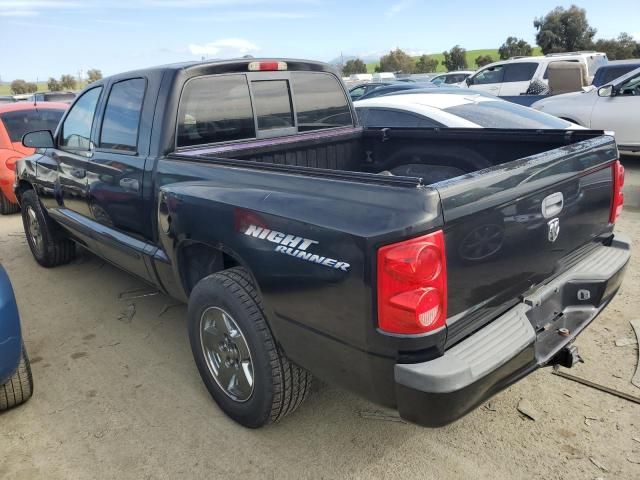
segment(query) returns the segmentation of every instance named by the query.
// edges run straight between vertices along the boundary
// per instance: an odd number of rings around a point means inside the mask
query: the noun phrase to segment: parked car
[[[593,79],[592,86],[599,87],[608,84],[622,76],[640,67],[640,59],[632,59],[628,60],[620,60],[610,61],[606,64],[598,68]]]
[[[601,129],[615,131],[616,139],[621,150],[638,151],[640,147],[640,67],[605,85],[585,92],[578,92],[554,96],[538,101],[531,106],[535,109],[545,112],[589,128]]]
[[[350,98],[355,101],[360,98],[367,93],[379,87],[394,84],[397,82],[372,82],[370,83],[366,83],[357,85],[350,88],[349,91]]]
[[[596,52],[573,52],[575,53],[551,54],[543,56],[519,57],[492,63],[480,69],[466,79],[463,86],[501,96],[513,96],[525,93],[534,79],[540,80],[546,83],[548,76],[548,66],[554,62],[567,61],[581,62],[586,65],[588,77],[592,78],[598,68],[607,63],[607,54]]]
[[[421,83],[415,82],[398,82],[384,86],[380,86],[367,92],[358,98],[358,100],[362,100],[377,97],[402,91],[430,88],[436,88],[437,86],[428,82]]]
[[[562,119],[506,101],[492,95],[455,88],[439,88],[435,89],[414,90],[358,101],[354,103],[360,122],[367,127],[403,127],[407,128],[424,127],[474,128],[489,128],[562,129],[583,128]]]
[[[33,95],[33,102],[51,102],[70,103],[76,98],[76,93],[72,92],[38,92]]]
[[[429,81],[437,85],[443,84],[450,85],[456,85],[464,83],[467,78],[475,72],[473,71],[451,71],[436,76],[430,79]]]
[[[13,96],[8,96],[4,95],[6,96],[0,96],[0,104],[13,103],[15,102]]]
[[[20,158],[33,153],[35,149],[24,147],[21,142],[23,135],[31,131],[46,129],[55,130],[57,124],[68,105],[64,104],[48,103],[44,106],[35,106],[30,103],[20,102],[0,105],[0,213],[4,215],[17,212],[19,208],[13,189],[15,177],[15,162]]]
[[[22,143],[47,150],[18,162],[16,192],[20,200],[28,246],[39,265],[53,267],[71,261],[76,242],[188,305],[188,329],[195,362],[207,389],[223,411],[244,426],[257,427],[276,421],[297,408],[309,391],[312,374],[399,411],[402,418],[430,427],[452,422],[525,375],[545,365],[573,365],[579,358],[571,342],[606,306],[620,287],[629,257],[629,240],[612,230],[622,207],[623,172],[614,139],[601,131],[520,129],[361,129],[341,79],[330,66],[314,62],[280,59],[238,59],[164,66],[120,74],[89,84],[67,111],[54,135],[47,131],[28,133]],[[436,184],[415,175],[394,175],[393,169],[415,165],[463,170]]]
[[[33,378],[27,353],[22,340],[20,321],[17,305],[11,283],[5,269],[0,264],[0,413],[25,402],[33,395]]]

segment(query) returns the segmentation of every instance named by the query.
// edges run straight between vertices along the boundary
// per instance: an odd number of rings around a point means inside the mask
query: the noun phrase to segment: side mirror
[[[598,97],[610,97],[614,96],[614,89],[612,85],[606,85],[601,87],[597,90]]]
[[[23,146],[30,148],[52,148],[55,146],[53,136],[50,130],[40,130],[27,133],[22,138],[22,142]]]
[[[465,79],[465,84],[466,82],[467,86],[471,86],[473,82],[471,76],[470,76]]]

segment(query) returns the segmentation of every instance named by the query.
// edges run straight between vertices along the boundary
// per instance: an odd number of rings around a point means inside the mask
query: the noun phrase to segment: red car
[[[68,105],[63,103],[45,102],[37,104],[22,102],[6,104],[0,105],[0,214],[6,214],[15,213],[20,209],[13,191],[13,185],[15,177],[15,163],[20,158],[34,153],[35,149],[24,147],[21,142],[23,134],[38,130],[48,130],[55,131],[58,123]]]

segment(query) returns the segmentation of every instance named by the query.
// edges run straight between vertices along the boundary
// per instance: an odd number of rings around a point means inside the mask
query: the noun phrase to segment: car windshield
[[[39,130],[46,130],[55,131],[59,121],[63,114],[63,110],[55,109],[35,109],[31,110],[22,110],[7,112],[0,114],[0,119],[4,125],[7,132],[12,143],[20,142],[23,136],[27,133]]]
[[[521,106],[507,101],[481,101],[478,102],[452,106],[442,110],[462,118],[485,128],[511,128],[534,129],[565,129],[572,125],[569,122],[537,111],[530,108]]]

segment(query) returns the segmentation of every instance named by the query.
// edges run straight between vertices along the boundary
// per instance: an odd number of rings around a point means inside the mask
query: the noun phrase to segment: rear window
[[[27,133],[39,130],[46,130],[55,131],[58,124],[64,112],[64,110],[46,109],[26,110],[7,112],[0,115],[0,119],[4,125],[7,132],[12,143],[21,142],[22,137]]]
[[[254,138],[256,134],[248,84],[245,75],[239,75],[211,76],[194,78],[185,85],[178,113],[178,132],[177,143],[178,147]]]
[[[292,72],[291,78],[297,115],[298,132],[352,125],[353,121],[347,100],[342,87],[334,76],[327,74],[304,72]]]
[[[571,124],[564,120],[545,114],[541,112],[506,101],[481,101],[481,102],[452,106],[443,110],[485,128],[560,129],[568,128]]]
[[[267,130],[283,128],[290,128],[294,126],[292,107],[288,81],[284,80],[269,80],[267,81],[252,81],[252,87],[255,107],[258,125],[258,130]]]

